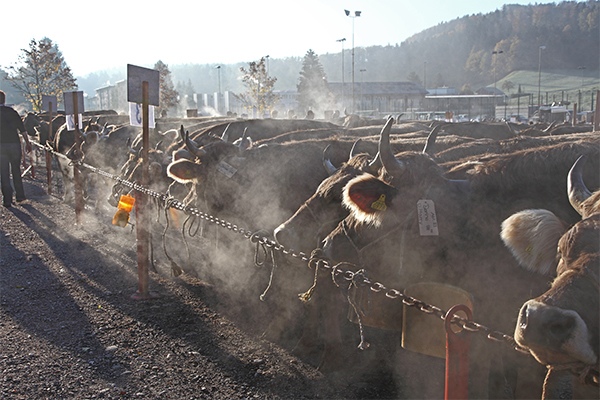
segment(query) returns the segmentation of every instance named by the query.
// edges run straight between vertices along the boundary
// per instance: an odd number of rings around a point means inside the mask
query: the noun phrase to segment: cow
[[[583,155],[575,163],[569,173],[567,183],[567,191],[572,206],[581,216],[581,220],[570,227],[552,212],[542,209],[528,209],[514,214],[502,223],[501,238],[522,266],[534,272],[546,275],[555,275],[550,289],[541,295],[524,303],[519,312],[514,334],[517,343],[530,351],[537,361],[549,368],[544,390],[546,398],[566,398],[571,390],[571,379],[569,373],[578,374],[580,383],[595,386],[594,397],[598,397],[600,295],[599,289],[600,241],[600,189],[593,193],[587,188],[582,177],[582,168],[588,156]]]
[[[187,205],[194,205],[199,209],[252,231],[264,230],[270,233],[282,221],[287,219],[314,192],[316,188],[329,174],[323,163],[323,151],[329,142],[311,140],[247,148],[242,142],[239,146],[222,140],[211,142],[199,148],[188,137],[187,148],[194,155],[194,159],[180,159],[168,165],[168,175],[184,185],[193,184],[193,189],[184,201]],[[247,244],[240,246],[239,242],[227,243],[223,234],[219,239],[219,251],[214,250],[212,260],[219,263],[219,268],[202,272],[217,275],[227,272],[225,265],[237,265],[241,254],[248,252]],[[299,291],[311,278],[308,270],[281,269],[275,272],[275,284],[273,289],[283,289],[280,285],[293,285],[299,288],[284,291],[286,295]],[[336,166],[348,157],[352,143],[333,141],[328,156]],[[266,304],[270,307],[273,301],[284,303],[271,295],[266,297]],[[217,280],[223,279],[226,286],[233,283],[231,278],[225,279],[221,276],[212,276]],[[262,276],[242,278],[247,281],[261,279]],[[285,278],[280,274],[300,275]],[[260,282],[260,288],[264,289],[265,282]],[[293,299],[297,300],[296,294],[292,294]],[[301,308],[299,303],[293,308]],[[227,254],[222,255],[224,248]]]
[[[534,293],[542,293],[544,282],[517,268],[497,234],[502,220],[523,204],[540,205],[559,210],[564,208],[565,200],[555,192],[545,187],[558,173],[535,173],[536,158],[521,164],[522,171],[530,173],[519,176],[504,175],[511,169],[489,170],[483,169],[463,180],[451,180],[446,178],[442,169],[427,154],[411,152],[401,153],[396,159],[389,146],[389,123],[382,132],[380,143],[380,154],[385,172],[379,178],[366,173],[351,180],[344,189],[344,203],[351,214],[329,234],[323,247],[324,256],[336,262],[354,263],[364,267],[372,279],[402,288],[413,283],[431,281],[444,283],[459,287],[473,294],[477,319],[484,324],[507,332],[514,328],[512,312]],[[320,304],[325,308],[326,351],[321,364],[321,370],[336,368],[335,362],[343,363],[338,357],[340,339],[339,320],[343,304],[338,301],[330,281],[325,280],[317,285],[314,294],[322,299]],[[501,382],[506,381],[510,390],[515,390],[516,384],[501,371],[497,380],[481,374],[490,367],[481,360],[473,364],[472,373],[479,374],[481,384],[488,379],[494,390],[507,390]],[[494,360],[501,358],[506,368],[528,361],[484,343],[480,345],[480,358],[485,354]],[[433,205],[436,225],[420,224]],[[559,170],[565,164],[564,160],[556,160],[554,169]],[[531,377],[534,383],[539,377],[539,372]],[[484,390],[480,384],[474,390]],[[478,392],[478,397],[488,393]]]
[[[79,129],[68,131],[66,122],[58,130],[55,135],[53,147],[55,151],[66,156],[70,160],[66,160],[62,157],[56,158],[62,175],[64,188],[64,201],[71,202],[75,200],[73,191],[74,181],[74,171],[71,165],[71,160],[82,160],[85,154],[91,150],[97,143],[101,131],[101,127],[95,124],[91,124],[87,123],[83,133]],[[85,178],[88,171],[84,169],[80,169],[82,182],[82,188],[85,188]],[[81,145],[77,148],[76,135],[79,135]]]

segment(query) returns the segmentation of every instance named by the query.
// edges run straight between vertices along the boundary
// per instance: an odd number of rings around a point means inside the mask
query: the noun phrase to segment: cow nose
[[[520,312],[517,325],[517,331],[524,345],[533,345],[542,346],[548,348],[559,348],[572,334],[576,326],[575,317],[561,309],[556,307],[550,306],[537,302],[530,301],[524,304]]]

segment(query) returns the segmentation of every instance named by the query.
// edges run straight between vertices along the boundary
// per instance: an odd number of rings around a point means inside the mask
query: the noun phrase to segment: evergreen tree
[[[322,112],[333,107],[333,97],[328,87],[326,75],[317,55],[313,50],[309,49],[304,57],[298,85],[297,84],[298,98],[298,105],[300,110],[317,112]]]
[[[411,82],[416,83],[420,85],[424,84],[423,83],[418,75],[413,71],[411,71],[406,78],[408,82]]]
[[[19,55],[19,63],[11,66],[7,67],[8,75],[5,79],[11,83],[17,91],[23,95],[25,99],[31,103],[34,111],[39,112],[42,107],[42,95],[56,96],[61,102],[63,92],[77,88],[76,81],[57,46],[49,38],[45,37],[38,42],[33,38],[29,44],[29,49],[22,49],[23,54]]]
[[[175,91],[168,65],[159,60],[155,65],[154,69],[159,71],[159,106],[155,111],[155,116],[158,117],[166,116],[168,109],[175,107],[179,104],[179,94],[176,89]]]
[[[243,74],[242,81],[248,90],[244,93],[234,95],[243,105],[246,110],[256,109],[259,115],[263,115],[266,111],[270,112],[278,100],[278,96],[273,93],[273,87],[278,78],[273,77],[269,77],[266,71],[266,62],[265,57],[262,57],[259,62],[250,62],[248,71],[244,67],[240,67],[240,70]]]

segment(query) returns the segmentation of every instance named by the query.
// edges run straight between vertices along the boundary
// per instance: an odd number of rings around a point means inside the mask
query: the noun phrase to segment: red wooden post
[[[445,399],[448,400],[464,400],[468,399],[469,352],[470,338],[470,333],[464,330],[458,333],[454,333],[450,323],[454,314],[458,311],[464,311],[467,315],[467,320],[472,321],[472,313],[469,307],[461,304],[453,307],[448,311],[445,317],[446,343],[446,350]]]
[[[74,164],[74,190],[75,202],[76,224],[81,224],[81,213],[84,207],[83,195],[83,191],[80,180],[79,171],[78,167]],[[79,132],[78,109],[78,105],[77,92],[73,91],[73,96],[74,118],[75,139],[77,154],[81,148],[81,133]]]
[[[48,185],[47,192],[49,195],[52,194],[52,176],[51,171],[52,165],[50,152],[46,149],[45,154],[47,178]],[[49,102],[49,138],[51,138],[53,133],[52,118],[53,105],[52,102]],[[44,146],[46,146],[46,143],[40,143]]]

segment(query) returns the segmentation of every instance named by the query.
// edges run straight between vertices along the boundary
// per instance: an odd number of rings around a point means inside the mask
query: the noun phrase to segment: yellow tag
[[[533,245],[531,242],[525,250],[527,253],[531,254],[533,250]]]
[[[379,211],[384,211],[388,208],[387,207],[385,203],[385,194],[381,194],[380,198],[378,200],[371,204],[371,208],[372,208]]]

